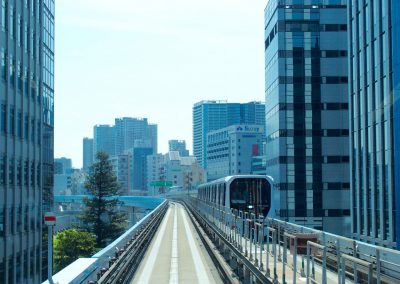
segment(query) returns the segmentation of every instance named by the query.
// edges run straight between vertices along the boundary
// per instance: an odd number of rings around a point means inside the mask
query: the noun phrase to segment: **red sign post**
[[[50,284],[54,284],[53,279],[52,281],[53,265],[53,226],[55,226],[56,222],[56,217],[54,213],[52,212],[46,212],[44,216],[44,222],[48,227],[48,280]]]

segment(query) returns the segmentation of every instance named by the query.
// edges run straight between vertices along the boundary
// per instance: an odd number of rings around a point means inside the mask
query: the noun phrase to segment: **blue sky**
[[[62,0],[56,2],[55,113],[55,157],[65,156],[72,158],[74,167],[82,167],[82,137],[92,137],[94,124],[113,124],[116,117],[147,117],[151,123],[158,123],[158,138],[159,152],[165,153],[168,149],[168,139],[185,139],[192,154],[192,105],[201,100],[226,100],[233,102],[264,101],[264,43],[263,12],[266,1],[211,0]]]

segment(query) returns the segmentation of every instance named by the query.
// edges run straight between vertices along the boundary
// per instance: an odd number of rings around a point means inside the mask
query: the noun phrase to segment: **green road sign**
[[[170,187],[174,184],[173,183],[172,181],[154,181],[150,183],[151,186],[158,187]]]

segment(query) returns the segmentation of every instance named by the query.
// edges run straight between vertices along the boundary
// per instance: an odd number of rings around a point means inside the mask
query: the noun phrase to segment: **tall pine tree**
[[[126,213],[118,211],[118,206],[122,204],[116,198],[120,189],[116,176],[113,171],[112,165],[108,159],[108,154],[104,152],[98,152],[96,156],[96,161],[93,165],[85,183],[85,187],[90,193],[89,197],[84,199],[84,203],[86,207],[78,218],[84,223],[85,229],[96,235],[96,239],[97,247],[102,248],[122,234],[125,230],[127,222]]]

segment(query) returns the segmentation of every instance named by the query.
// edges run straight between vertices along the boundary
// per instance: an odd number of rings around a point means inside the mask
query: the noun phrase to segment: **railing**
[[[301,277],[306,278],[307,283],[337,283],[341,284],[348,283],[400,283],[400,251],[372,245],[336,235],[270,218],[266,218],[245,212],[224,208],[213,203],[203,201],[193,197],[186,197],[187,203],[217,232],[227,241],[247,260],[273,283],[285,283],[289,278],[293,284]],[[304,243],[298,244],[299,240],[304,241],[305,234],[312,238]],[[240,262],[239,258],[235,259]]]
[[[145,231],[146,227],[153,223],[155,218],[159,216],[167,207],[168,202],[164,201],[158,206],[108,246],[97,253],[90,258],[81,258],[68,266],[52,277],[55,284],[56,283],[69,283],[73,284],[80,283],[94,283],[98,280],[105,274],[108,272],[112,265],[115,265],[120,259],[125,258],[125,253],[128,247],[134,243],[140,232]],[[43,283],[49,283],[47,281]]]
[[[97,279],[96,283],[100,284],[125,283],[129,283],[132,278],[152,239],[157,230],[157,229],[163,218],[168,207],[168,202],[163,202],[157,209],[152,212],[145,222],[135,231],[134,235],[130,235],[126,240],[124,244],[120,242],[119,244],[124,246],[114,253],[114,255],[105,266],[103,266],[97,274]]]

